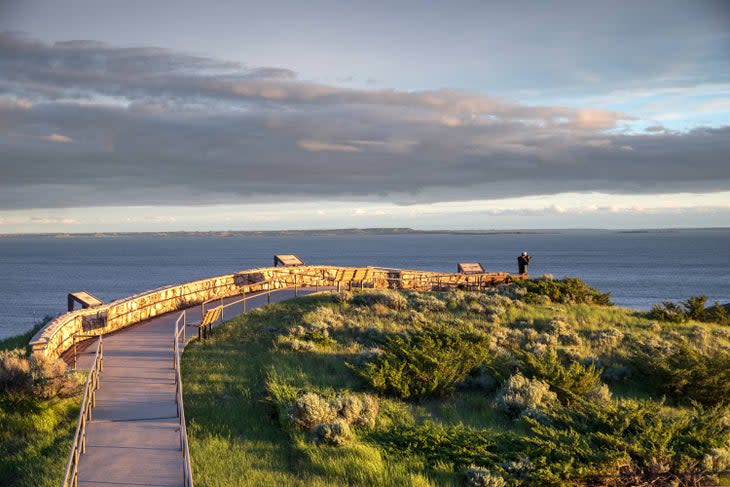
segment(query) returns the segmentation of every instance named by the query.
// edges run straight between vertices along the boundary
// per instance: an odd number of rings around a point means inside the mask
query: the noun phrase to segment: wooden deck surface
[[[79,487],[148,486],[152,487],[183,486],[183,459],[180,447],[179,422],[176,413],[173,359],[173,337],[175,322],[180,312],[166,314],[108,335],[104,336],[104,369],[100,377],[100,385],[87,434],[87,452],[81,456],[79,464]],[[79,370],[88,370],[92,365],[95,346],[80,353],[78,364]],[[266,294],[262,294],[246,302],[248,310],[267,304]],[[294,297],[294,290],[271,293],[271,302],[282,301]],[[200,306],[188,309],[187,322],[200,321]],[[225,318],[229,319],[242,312],[239,304],[226,310]],[[196,329],[188,327],[188,336],[197,333]],[[307,294],[313,290],[301,290],[299,294]],[[239,298],[231,298],[223,302],[229,302]]]

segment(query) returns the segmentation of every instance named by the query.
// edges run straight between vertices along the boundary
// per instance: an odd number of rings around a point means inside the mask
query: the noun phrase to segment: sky
[[[0,233],[210,230],[260,230],[391,226],[427,229],[639,228],[730,226],[730,1],[515,1],[221,2],[109,0],[0,0]]]

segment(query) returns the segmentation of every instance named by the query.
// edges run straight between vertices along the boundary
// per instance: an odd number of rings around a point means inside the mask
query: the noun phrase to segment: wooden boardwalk
[[[176,414],[174,370],[173,365],[173,332],[179,312],[169,313],[105,336],[104,341],[104,370],[101,374],[92,421],[87,426],[87,452],[81,456],[79,464],[79,485],[85,487],[95,486],[104,487],[121,486],[182,487],[184,472],[179,433],[179,420]],[[87,370],[92,366],[95,347],[91,346],[79,355],[78,369]],[[267,304],[267,295],[261,294],[246,302],[248,310]],[[272,303],[295,297],[293,290],[271,293]],[[200,321],[200,306],[187,309],[187,323]],[[226,318],[242,312],[238,304],[227,310]],[[188,336],[197,333],[195,329],[188,327]],[[308,290],[301,290],[299,294],[312,293]],[[229,302],[238,298],[231,298],[223,302]]]

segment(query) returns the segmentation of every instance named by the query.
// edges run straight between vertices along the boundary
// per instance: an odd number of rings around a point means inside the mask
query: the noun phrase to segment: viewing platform
[[[71,293],[68,301],[82,299],[84,307],[59,316],[36,334],[31,341],[33,352],[53,356],[62,356],[81,370],[90,370],[74,443],[67,467],[64,486],[193,486],[188,449],[180,369],[181,350],[195,336],[204,337],[208,328],[260,306],[323,290],[362,289],[370,288],[421,291],[458,289],[479,290],[508,283],[528,276],[484,272],[480,265],[471,263],[460,265],[458,274],[374,267],[360,268],[306,265],[295,256],[277,256],[277,266],[250,270],[159,288],[105,304],[86,292]],[[79,352],[81,340],[86,347]]]

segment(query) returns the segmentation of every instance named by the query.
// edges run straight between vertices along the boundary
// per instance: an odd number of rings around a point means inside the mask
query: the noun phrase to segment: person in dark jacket
[[[517,259],[518,263],[519,274],[528,274],[528,266],[532,258],[527,252],[523,252]]]

